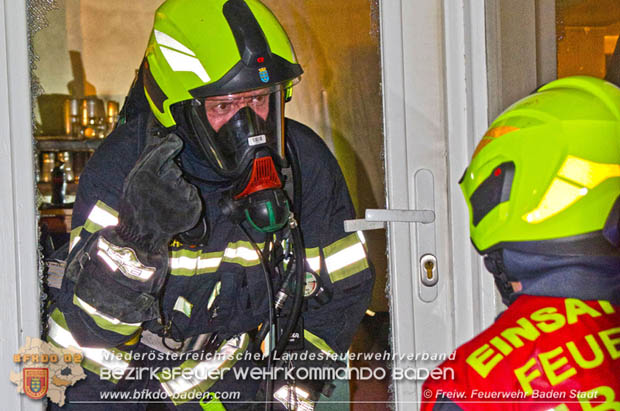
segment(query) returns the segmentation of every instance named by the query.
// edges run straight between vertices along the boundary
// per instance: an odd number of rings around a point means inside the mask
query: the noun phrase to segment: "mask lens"
[[[202,100],[195,100],[191,107],[190,119],[200,146],[207,159],[217,172],[228,177],[235,177],[242,173],[253,159],[256,151],[268,151],[275,157],[283,157],[283,107],[284,101],[281,86],[253,91],[224,96],[208,97]]]

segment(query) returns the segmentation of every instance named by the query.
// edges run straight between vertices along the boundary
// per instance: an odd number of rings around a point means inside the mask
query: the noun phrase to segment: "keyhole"
[[[429,260],[424,263],[424,267],[427,273],[427,277],[430,281],[433,277],[433,273],[434,265],[433,261]]]

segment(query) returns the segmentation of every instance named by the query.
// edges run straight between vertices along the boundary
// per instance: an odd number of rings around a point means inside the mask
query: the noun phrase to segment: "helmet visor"
[[[267,88],[221,96],[214,96],[192,100],[190,107],[190,118],[198,143],[211,166],[220,174],[227,177],[237,177],[246,169],[259,152],[273,156],[276,161],[284,160],[283,108],[285,92],[281,86]]]

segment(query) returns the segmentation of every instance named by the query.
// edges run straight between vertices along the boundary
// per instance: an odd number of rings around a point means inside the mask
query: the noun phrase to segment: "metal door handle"
[[[402,222],[427,224],[435,222],[435,214],[433,210],[383,209],[367,209],[365,212],[365,219],[345,220],[344,223],[345,232],[351,232],[385,228],[387,222]]]
[[[434,195],[435,197],[434,177],[432,171],[428,169],[419,169],[413,175],[415,195],[415,202],[413,206],[418,209],[366,209],[364,219],[344,220],[344,232],[350,232],[377,229],[385,229],[388,222],[421,223],[415,230],[415,242],[413,242],[415,248],[412,252],[419,264],[412,266],[412,273],[419,283],[418,294],[421,300],[425,302],[433,302],[438,295],[439,268],[437,259],[436,240],[437,234],[435,224],[436,216],[434,211],[435,205]]]

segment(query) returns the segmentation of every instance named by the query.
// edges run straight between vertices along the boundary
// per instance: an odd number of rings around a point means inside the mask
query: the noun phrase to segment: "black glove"
[[[147,147],[125,180],[119,211],[119,224],[114,227],[107,227],[91,237],[80,252],[72,258],[67,268],[67,277],[76,283],[75,294],[79,299],[102,313],[109,315],[123,322],[136,323],[156,318],[160,315],[157,298],[165,281],[168,265],[168,244],[174,235],[187,230],[196,225],[201,213],[202,205],[197,189],[183,179],[181,171],[174,162],[174,158],[182,148],[182,142],[178,136],[171,134],[164,139]]]
[[[116,230],[122,239],[147,252],[158,251],[169,243],[174,235],[189,230],[197,224],[201,213],[202,205],[197,188],[183,179],[181,169],[175,164],[174,159],[182,148],[182,141],[177,135],[171,134],[157,143],[147,147],[126,179],[119,209],[119,223]]]

